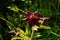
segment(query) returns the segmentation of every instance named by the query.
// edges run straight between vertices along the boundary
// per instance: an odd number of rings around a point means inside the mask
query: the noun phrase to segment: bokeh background
[[[51,28],[52,32],[51,34],[50,30],[40,29],[37,31],[42,33],[40,34],[43,35],[43,36],[36,39],[35,38],[35,40],[39,39],[37,40],[60,40],[60,0],[0,0],[0,40],[9,40],[10,38],[8,34],[8,33],[10,30],[11,29],[16,28],[14,27],[19,27],[23,29],[24,31],[25,29],[24,25],[25,26],[27,26],[26,22],[22,21],[21,18],[22,20],[24,16],[23,12],[19,11],[19,9],[23,10],[26,11],[24,10],[28,10],[32,12],[33,12],[37,10],[38,10],[38,13],[40,17],[50,17],[47,24],[46,22],[45,25],[49,25]]]

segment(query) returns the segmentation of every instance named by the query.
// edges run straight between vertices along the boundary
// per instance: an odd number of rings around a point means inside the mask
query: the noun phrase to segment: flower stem
[[[24,13],[26,12],[20,9],[18,10]]]
[[[32,40],[32,39],[34,32],[34,27],[32,27],[32,31],[30,40]]]

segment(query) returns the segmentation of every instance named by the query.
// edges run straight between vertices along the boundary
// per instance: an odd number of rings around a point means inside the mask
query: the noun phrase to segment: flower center
[[[34,23],[37,21],[34,19],[30,20]]]

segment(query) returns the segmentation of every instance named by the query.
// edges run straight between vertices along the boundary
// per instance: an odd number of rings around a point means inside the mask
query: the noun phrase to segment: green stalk
[[[60,37],[60,35],[59,35],[55,33],[51,31],[53,30],[50,30],[51,33],[58,37]]]
[[[1,19],[14,26],[14,30],[16,28],[15,25],[10,22],[4,18],[0,17],[0,19]],[[10,26],[9,29],[12,29]]]
[[[20,9],[18,10],[24,13],[26,12]]]
[[[29,30],[28,23],[27,23],[26,27],[25,31],[26,29],[26,34],[30,33],[29,32]]]
[[[1,35],[0,33],[0,39],[3,40],[2,36]]]
[[[32,27],[32,31],[30,40],[32,40],[34,32],[34,27]]]

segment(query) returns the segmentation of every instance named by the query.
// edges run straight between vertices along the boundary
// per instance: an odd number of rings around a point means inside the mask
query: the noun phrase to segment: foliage
[[[5,2],[5,1],[2,2],[3,4],[0,4],[1,5],[0,10],[2,11],[0,12],[0,40],[59,40],[60,39],[60,1],[59,0],[9,0],[9,1],[6,1],[6,3],[3,3],[3,2]],[[39,15],[39,17],[34,14],[33,13],[38,10],[37,14]],[[39,21],[40,24],[38,25],[35,24],[36,20],[38,20],[37,22]],[[34,24],[33,25],[32,24],[31,25],[28,23],[33,22]],[[28,21],[24,20],[24,18],[27,18]],[[38,18],[41,18],[39,20],[38,19],[36,19],[36,17]],[[35,21],[34,20],[32,21],[33,18],[36,19]],[[31,11],[29,13],[27,11]],[[29,16],[26,16],[26,15],[29,15]],[[29,14],[31,12],[31,14]],[[28,14],[26,14],[27,12]],[[32,17],[30,18],[30,16]],[[48,21],[46,19],[48,19]],[[32,27],[30,27],[32,25]],[[30,22],[27,22],[30,21]],[[6,10],[4,11],[4,10]],[[3,7],[2,6],[3,6]],[[28,18],[27,18],[28,17]],[[29,20],[28,20],[29,19]],[[34,22],[33,21],[34,21]],[[38,23],[37,23],[38,24]],[[5,34],[4,34],[5,33]]]

